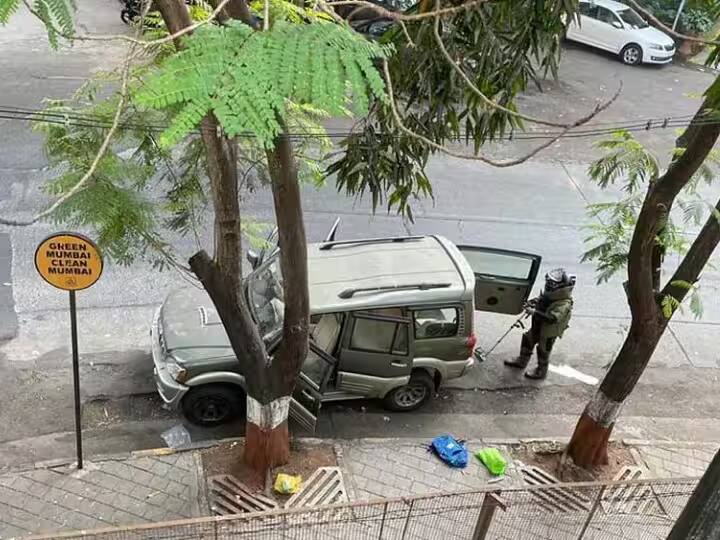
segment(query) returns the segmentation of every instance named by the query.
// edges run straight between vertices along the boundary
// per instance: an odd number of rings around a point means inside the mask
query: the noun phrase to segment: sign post
[[[83,469],[82,432],[79,371],[79,362],[76,307],[76,291],[85,289],[91,286],[99,279],[103,269],[102,257],[97,247],[90,239],[75,233],[64,232],[51,235],[40,243],[35,252],[35,265],[38,272],[45,281],[59,289],[69,291],[71,339],[75,419],[77,465],[78,469]]]

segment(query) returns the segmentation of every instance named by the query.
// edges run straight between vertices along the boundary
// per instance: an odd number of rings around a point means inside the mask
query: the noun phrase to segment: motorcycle
[[[141,13],[141,0],[121,0],[125,7],[121,11],[121,20],[126,24],[130,25],[137,20]]]

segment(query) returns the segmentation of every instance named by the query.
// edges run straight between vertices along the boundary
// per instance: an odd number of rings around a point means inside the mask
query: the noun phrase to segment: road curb
[[[225,438],[200,441],[178,448],[160,447],[120,453],[104,454],[89,456],[90,460],[94,462],[126,460],[132,458],[165,456],[177,453],[198,451],[224,444],[244,442],[244,437],[229,437]],[[347,439],[324,439],[313,437],[293,438],[290,443],[308,446],[331,445],[339,463],[343,460],[341,445],[346,444],[360,443],[375,444],[417,444],[421,442],[429,442],[428,438],[369,438]],[[720,442],[705,442],[639,439],[629,438],[616,438],[609,441],[635,447],[652,446],[668,446],[684,448],[718,448]],[[538,437],[536,438],[501,438],[471,439],[486,445],[498,445],[510,446],[537,443],[550,443],[565,444],[569,443],[569,437]],[[76,461],[75,458],[61,458],[49,460],[38,461],[23,467],[7,470],[2,474],[34,469],[50,469],[73,465]]]

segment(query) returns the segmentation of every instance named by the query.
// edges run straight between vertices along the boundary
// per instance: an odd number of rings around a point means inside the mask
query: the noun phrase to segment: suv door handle
[[[407,363],[393,362],[391,362],[391,366],[396,367],[402,368],[407,367]]]

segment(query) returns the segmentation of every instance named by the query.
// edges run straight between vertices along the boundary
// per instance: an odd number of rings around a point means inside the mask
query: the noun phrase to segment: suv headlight
[[[166,368],[171,377],[177,382],[183,383],[187,380],[188,376],[187,370],[179,365],[177,363],[174,358],[168,356],[167,361]]]
[[[664,50],[664,46],[659,44],[650,44],[649,47],[650,49],[659,50]]]

